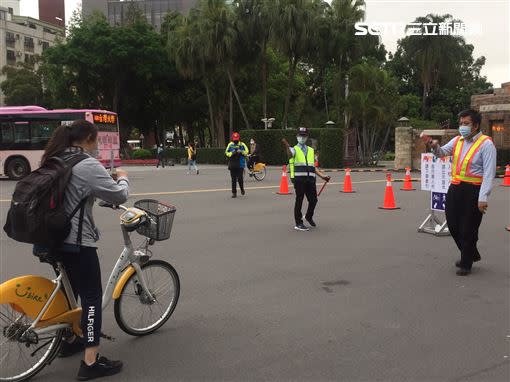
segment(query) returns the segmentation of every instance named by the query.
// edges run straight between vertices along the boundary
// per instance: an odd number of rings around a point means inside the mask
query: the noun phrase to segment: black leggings
[[[63,254],[63,263],[70,280],[76,298],[80,297],[82,309],[81,325],[85,347],[99,346],[102,321],[102,290],[100,266],[96,248],[81,246],[76,253],[65,251]]]

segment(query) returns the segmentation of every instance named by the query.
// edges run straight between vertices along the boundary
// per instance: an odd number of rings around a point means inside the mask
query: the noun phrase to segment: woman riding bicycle
[[[95,225],[92,212],[95,199],[97,198],[116,205],[123,203],[128,199],[129,187],[127,172],[120,169],[116,170],[117,176],[116,181],[111,177],[103,165],[96,159],[98,143],[98,130],[96,126],[84,120],[79,120],[67,126],[60,126],[54,132],[43,155],[42,164],[51,157],[83,153],[88,156],[73,167],[71,177],[66,189],[64,205],[66,211],[69,215],[84,200],[83,212],[76,213],[71,220],[72,226],[71,231],[60,250],[62,261],[70,278],[73,290],[80,297],[82,309],[81,327],[84,338],[74,336],[68,339],[62,344],[60,356],[66,357],[85,350],[85,354],[78,373],[78,380],[87,380],[119,373],[122,367],[122,361],[112,361],[104,357],[99,357],[98,351],[102,320],[102,295],[101,272],[97,252],[98,230]]]
[[[250,141],[250,152],[248,156],[248,169],[253,170],[254,165],[258,162],[260,161],[260,145],[256,142],[254,138],[253,137]]]

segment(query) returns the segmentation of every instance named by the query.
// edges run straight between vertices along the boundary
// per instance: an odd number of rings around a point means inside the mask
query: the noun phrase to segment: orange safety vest
[[[462,182],[478,185],[482,185],[483,176],[471,173],[470,168],[474,157],[479,150],[481,146],[486,140],[491,139],[490,137],[482,134],[473,144],[466,154],[462,161],[460,159],[465,139],[459,136],[454,144],[452,170],[452,184],[459,184]]]

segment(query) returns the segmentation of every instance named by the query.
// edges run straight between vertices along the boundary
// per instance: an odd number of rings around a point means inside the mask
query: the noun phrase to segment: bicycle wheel
[[[140,336],[149,334],[160,328],[169,318],[172,314],[177,304],[180,291],[180,283],[178,275],[174,268],[167,262],[160,260],[152,260],[141,266],[148,288],[155,300],[151,301],[143,290],[136,273],[133,273],[124,286],[119,297],[114,304],[114,312],[116,320],[120,328],[128,334],[135,336]]]
[[[39,336],[32,332],[27,334],[26,331],[31,324],[33,320],[25,315],[14,310],[10,304],[0,304],[0,327],[1,331],[0,348],[0,381],[23,381],[29,379],[39,372],[55,358],[60,346],[64,330],[60,329]]]
[[[255,172],[254,171],[254,176],[257,181],[262,181],[266,176],[266,168],[264,167],[261,171]]]

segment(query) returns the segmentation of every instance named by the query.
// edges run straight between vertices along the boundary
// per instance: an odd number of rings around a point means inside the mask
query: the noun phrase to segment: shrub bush
[[[137,149],[132,152],[132,159],[154,159],[155,157],[154,153],[150,150],[146,149]]]
[[[281,141],[285,137],[291,146],[296,144],[296,130],[284,130],[272,129],[270,130],[245,130],[241,131],[241,137],[242,141],[248,144],[250,138],[254,138],[261,147],[261,160],[267,164],[272,165],[280,165],[288,163],[288,159],[284,146]],[[321,167],[338,167],[342,165],[343,157],[343,130],[336,128],[318,128],[316,129],[309,129],[311,139],[317,143],[317,149],[320,153],[319,160]]]

